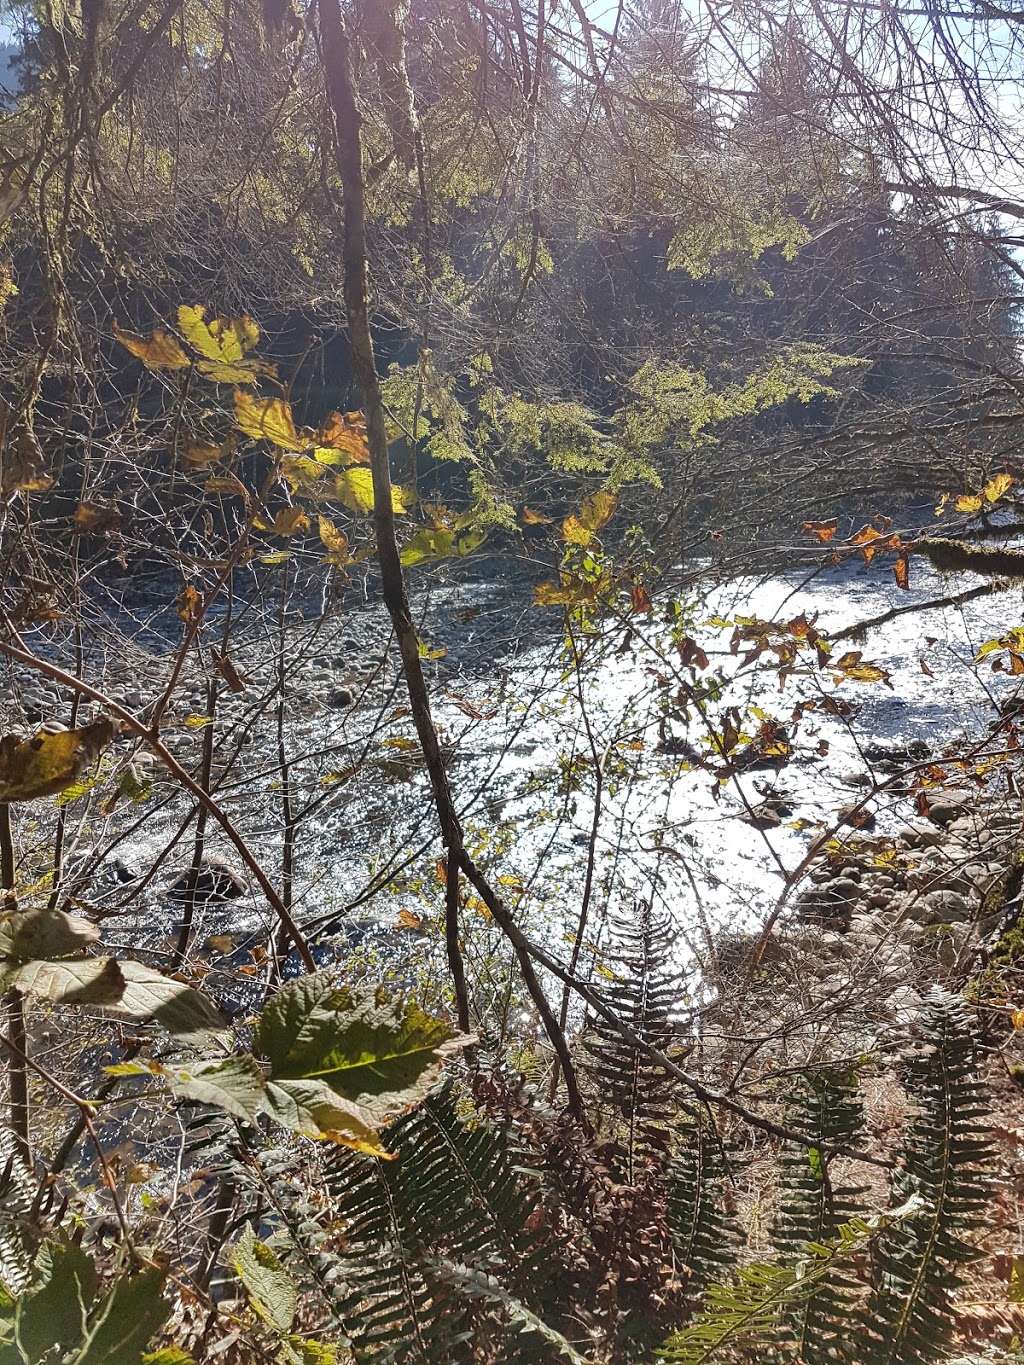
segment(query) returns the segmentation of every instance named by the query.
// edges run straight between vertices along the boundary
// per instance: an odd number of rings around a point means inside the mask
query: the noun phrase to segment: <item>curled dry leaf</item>
[[[121,526],[121,516],[117,507],[103,503],[82,502],[76,510],[73,519],[73,525],[79,531],[85,534],[100,535],[119,530]]]
[[[183,587],[176,600],[178,614],[188,627],[193,626],[199,618],[201,607],[201,598],[194,585],[188,584]]]
[[[160,329],[154,330],[149,339],[130,332],[123,332],[116,320],[112,323],[115,338],[151,371],[176,370],[188,367],[191,362],[187,354],[176,339],[168,333]]]

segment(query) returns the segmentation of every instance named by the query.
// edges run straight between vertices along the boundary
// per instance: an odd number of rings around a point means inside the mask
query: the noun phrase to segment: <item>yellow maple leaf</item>
[[[585,548],[589,546],[593,539],[593,531],[582,523],[576,515],[572,514],[565,519],[562,524],[562,538],[568,542]]]
[[[1007,473],[1002,473],[993,477],[985,486],[983,490],[984,498],[992,504],[1005,494],[1014,485],[1014,477]]]
[[[959,495],[955,504],[955,510],[959,512],[971,513],[979,511],[983,504],[983,498],[981,494],[975,495]]]
[[[282,449],[295,452],[302,452],[308,445],[300,437],[296,429],[290,404],[279,398],[258,398],[237,388],[234,394],[235,420],[240,430],[255,439],[265,439]]]
[[[593,532],[599,531],[610,519],[615,509],[618,500],[616,495],[606,491],[599,491],[585,498],[583,504],[581,512],[581,520],[584,526]]]

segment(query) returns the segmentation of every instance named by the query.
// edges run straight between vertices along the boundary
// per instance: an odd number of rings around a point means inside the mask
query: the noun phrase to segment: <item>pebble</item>
[[[971,919],[971,908],[964,896],[953,890],[944,889],[929,892],[922,899],[922,904],[935,921],[943,923],[962,922]]]
[[[944,835],[943,831],[932,826],[923,824],[905,824],[899,831],[897,836],[898,840],[910,848],[921,848],[942,844],[944,840]]]

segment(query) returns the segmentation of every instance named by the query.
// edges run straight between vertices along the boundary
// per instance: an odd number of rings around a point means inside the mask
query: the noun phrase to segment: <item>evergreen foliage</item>
[[[923,1213],[881,1237],[877,1247],[875,1284],[863,1316],[864,1329],[874,1339],[869,1347],[865,1340],[863,1359],[874,1365],[899,1365],[910,1360],[923,1362],[942,1359],[948,1345],[952,1295],[962,1282],[964,1268],[980,1254],[965,1236],[981,1227],[989,1193],[984,1168],[989,1153],[984,1092],[977,1078],[978,1048],[964,1008],[954,997],[934,989],[921,1022],[919,1051],[907,1063],[907,1086],[917,1110],[909,1121],[892,1190],[896,1199],[916,1198],[922,1202]]]
[[[863,1189],[839,1184],[833,1178],[830,1152],[855,1143],[863,1127],[863,1115],[857,1092],[857,1072],[831,1068],[809,1074],[802,1084],[787,1117],[788,1126],[817,1140],[819,1145],[807,1149],[784,1143],[781,1152],[780,1204],[773,1239],[783,1264],[799,1262],[811,1245],[820,1246],[841,1237],[841,1229],[858,1215],[862,1207]],[[813,1288],[788,1305],[783,1315],[791,1357],[808,1365],[826,1365],[849,1339],[850,1324],[858,1289],[844,1262],[837,1261],[833,1273],[816,1278]]]
[[[696,1302],[710,1281],[721,1277],[735,1258],[739,1232],[726,1206],[725,1191],[729,1175],[720,1137],[707,1114],[695,1113],[681,1124],[675,1153],[666,1172],[667,1185],[666,1214],[674,1251],[686,1275],[687,1295]]]
[[[595,1018],[584,1035],[584,1047],[589,1056],[587,1067],[594,1089],[599,1127],[619,1152],[623,1180],[632,1185],[648,1162],[665,1159],[682,1101],[676,1081],[601,1018]],[[631,919],[619,915],[610,920],[606,965],[614,976],[602,992],[618,1018],[644,1042],[670,1054],[676,1045],[673,1017],[678,1013],[682,973],[671,965],[673,937],[670,921],[654,912],[647,901],[637,901]]]

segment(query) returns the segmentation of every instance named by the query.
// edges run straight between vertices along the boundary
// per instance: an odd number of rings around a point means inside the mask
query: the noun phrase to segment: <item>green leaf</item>
[[[124,979],[124,988],[120,998],[112,1007],[113,1014],[137,1020],[153,1019],[179,1040],[199,1045],[206,1043],[211,1035],[224,1031],[225,1023],[217,1008],[206,996],[185,983],[166,976],[130,958],[118,963]]]
[[[441,528],[426,528],[413,535],[403,546],[400,558],[403,567],[412,567],[424,562],[453,556],[464,557],[479,547],[486,539],[486,532],[475,528],[459,536],[453,531]]]
[[[337,1365],[338,1358],[336,1349],[324,1343],[295,1336],[291,1336],[281,1344],[281,1352],[278,1358],[282,1365]]]
[[[115,958],[85,957],[52,962],[43,961],[9,962],[0,973],[0,983],[4,988],[15,987],[26,994],[63,1003],[113,1006],[119,1002],[125,989],[121,966]]]
[[[25,1359],[32,1362],[41,1360],[53,1346],[70,1347],[81,1341],[85,1330],[85,1316],[96,1295],[97,1277],[94,1259],[75,1244],[60,1245],[44,1244],[36,1259],[36,1273],[43,1281],[41,1287],[17,1299],[15,1314],[15,1339]]]
[[[520,1332],[535,1334],[573,1365],[593,1365],[592,1359],[581,1355],[563,1335],[547,1323],[511,1293],[493,1276],[479,1269],[438,1259],[431,1262],[434,1268],[442,1279],[456,1286],[470,1297],[492,1302],[500,1306]]]
[[[141,1353],[168,1316],[171,1306],[161,1293],[166,1272],[156,1269],[148,1269],[132,1277],[117,1280],[110,1291],[90,1316],[88,1334],[80,1349],[66,1358],[66,1365],[139,1365]]]
[[[337,1093],[368,1109],[381,1121],[422,1098],[435,1081],[442,1059],[471,1040],[455,1034],[448,1025],[410,1004],[391,1003],[381,991],[359,991],[336,985],[330,972],[315,973],[290,982],[266,1005],[257,1028],[253,1048],[269,1060],[272,1080],[320,1078]]]
[[[38,910],[27,912],[17,912],[0,917],[0,955],[23,959],[45,958],[50,959],[77,955],[99,938],[99,929],[83,917],[72,917],[61,911]]]
[[[250,1053],[219,1059],[202,1059],[187,1066],[168,1065],[148,1060],[126,1062],[103,1068],[110,1074],[121,1076],[154,1076],[166,1080],[175,1096],[216,1106],[250,1123],[255,1122],[264,1098],[265,1083],[262,1068]]]
[[[179,1097],[192,1099],[216,1106],[246,1121],[254,1122],[264,1098],[265,1082],[262,1069],[256,1059],[249,1053],[220,1060],[210,1059],[200,1061],[187,1068],[165,1068],[173,1094]]]
[[[373,510],[374,502],[372,475],[370,469],[363,467],[351,467],[338,473],[335,478],[333,488],[333,497],[356,514],[367,514]]]
[[[247,1225],[232,1253],[232,1264],[245,1287],[252,1307],[265,1322],[281,1335],[289,1333],[293,1327],[299,1293],[294,1281],[270,1247],[257,1238],[251,1225]]]
[[[141,1365],[195,1365],[195,1359],[190,1353],[176,1346],[172,1346],[154,1352],[142,1354]]]
[[[360,1106],[339,1096],[321,1080],[286,1080],[267,1082],[263,1108],[277,1123],[304,1136],[332,1141],[383,1159],[392,1159],[392,1155],[383,1148],[378,1135],[376,1117]]]
[[[451,556],[455,551],[455,533],[449,530],[428,528],[415,533],[402,547],[400,558],[403,567],[413,567],[421,563]]]

